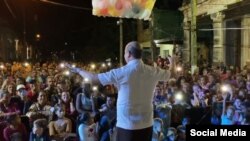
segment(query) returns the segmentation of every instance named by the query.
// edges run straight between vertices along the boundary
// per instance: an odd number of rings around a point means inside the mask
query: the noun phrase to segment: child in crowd
[[[227,95],[225,94],[222,95],[223,99],[223,108],[221,118],[221,125],[233,125],[235,124],[234,117],[233,119],[235,112],[235,108],[232,106],[228,106],[226,109],[226,101]]]
[[[186,127],[182,125],[179,125],[177,128],[177,137],[176,141],[186,141]]]
[[[167,141],[175,141],[177,136],[177,131],[174,127],[170,127],[169,129],[168,127],[167,135],[167,139],[166,137]]]
[[[52,138],[55,139],[60,140],[58,139],[63,139],[67,138],[70,134],[72,130],[72,124],[71,120],[65,117],[65,111],[63,107],[57,106],[55,108],[55,112],[57,119],[55,121],[51,121],[49,124],[49,133]]]
[[[46,119],[39,119],[35,120],[33,124],[33,128],[30,134],[30,136],[29,141],[50,141],[49,135],[48,134],[47,123]]]
[[[81,123],[78,128],[78,132],[80,140],[81,141],[96,141],[98,137],[97,138],[98,132],[98,128],[97,124],[95,124],[93,119],[90,115],[90,113],[85,112],[87,113],[82,114],[80,120],[81,118],[80,123]]]

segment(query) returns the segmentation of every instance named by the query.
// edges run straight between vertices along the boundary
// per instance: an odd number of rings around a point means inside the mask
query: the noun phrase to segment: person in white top
[[[159,68],[155,68],[144,64],[141,59],[142,51],[138,42],[132,41],[127,44],[124,52],[124,58],[127,63],[125,66],[115,69],[113,69],[108,72],[104,73],[96,74],[83,70],[79,68],[74,68],[69,65],[67,65],[70,70],[81,75],[82,77],[87,78],[93,82],[91,83],[100,83],[103,85],[113,84],[117,86],[118,90],[117,111],[117,141],[137,141],[142,139],[145,141],[151,141],[152,137],[153,113],[153,92],[156,85],[158,81],[167,81],[174,73],[174,61],[173,57],[169,58],[170,64],[170,70],[163,70]]]

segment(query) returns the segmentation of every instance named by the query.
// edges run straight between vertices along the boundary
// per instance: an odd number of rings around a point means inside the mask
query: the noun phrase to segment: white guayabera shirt
[[[117,86],[118,90],[117,113],[117,127],[130,130],[137,129],[141,129],[149,127],[153,125],[153,107],[152,103],[153,99],[153,92],[156,85],[158,81],[165,80],[169,79],[170,75],[170,71],[152,67],[144,64],[141,60],[137,59],[128,62],[128,64],[120,68],[111,70],[111,71],[104,73],[98,74],[98,78],[102,85],[113,84]]]

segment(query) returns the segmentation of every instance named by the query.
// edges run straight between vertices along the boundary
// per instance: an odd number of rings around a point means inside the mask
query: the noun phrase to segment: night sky
[[[114,57],[119,54],[119,27],[117,24],[117,18],[109,18],[97,17],[92,15],[92,7],[91,0],[51,0],[49,1],[65,4],[72,6],[83,8],[84,9],[71,8],[43,2],[39,0],[0,0],[0,18],[8,22],[8,26],[16,32],[18,38],[24,40],[23,30],[26,29],[26,40],[29,44],[42,48],[41,52],[49,54],[50,52],[67,53],[71,51],[80,52],[80,56],[84,56],[89,59],[94,59],[93,54],[98,54],[99,59],[103,58]],[[125,43],[131,40],[136,40],[136,20],[132,19],[126,19],[124,23],[124,43]],[[181,0],[157,0],[155,7],[162,9],[171,9],[176,10],[181,3]],[[42,36],[38,42],[34,36],[38,33]],[[7,4],[4,2],[7,1]]]

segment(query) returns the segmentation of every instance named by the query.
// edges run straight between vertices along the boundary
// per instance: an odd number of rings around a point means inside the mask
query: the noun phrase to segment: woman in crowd
[[[91,87],[90,89],[91,85],[88,83],[84,82],[81,83],[83,83],[82,86],[83,84],[82,90],[83,88],[83,93],[79,93],[77,94],[76,105],[77,112],[80,114],[89,113],[92,115],[94,115],[95,108],[94,105],[95,105],[92,99],[91,92]]]
[[[226,101],[227,95],[225,94],[222,95],[223,99],[223,108],[221,118],[221,125],[234,125],[235,123],[234,119],[235,109],[234,107],[230,105],[231,106],[226,106]]]
[[[17,136],[22,138],[21,139],[21,140],[20,139],[19,137],[19,140],[20,141],[26,141],[28,140],[28,135],[27,131],[25,127],[21,122],[20,116],[16,114],[12,114],[14,115],[10,115],[7,117],[7,121],[9,124],[4,130],[4,137],[5,141],[12,141],[14,137],[15,138],[17,138]]]
[[[70,96],[69,92],[67,91],[63,91],[61,94],[61,96],[58,104],[56,105],[59,105],[65,109],[65,116],[68,118],[76,118],[76,110],[74,105],[73,100]]]
[[[51,113],[52,108],[51,106],[46,103],[48,103],[47,99],[47,95],[44,91],[40,91],[38,95],[37,102],[31,105],[31,107],[30,107],[28,112],[25,114],[31,119],[29,120],[33,121],[39,118],[45,118],[49,120],[50,120],[52,116],[52,111]]]
[[[21,113],[20,109],[18,105],[18,103],[11,102],[11,97],[8,93],[4,92],[1,92],[0,95],[0,121],[4,121],[4,117],[9,116],[7,115],[19,114]]]

